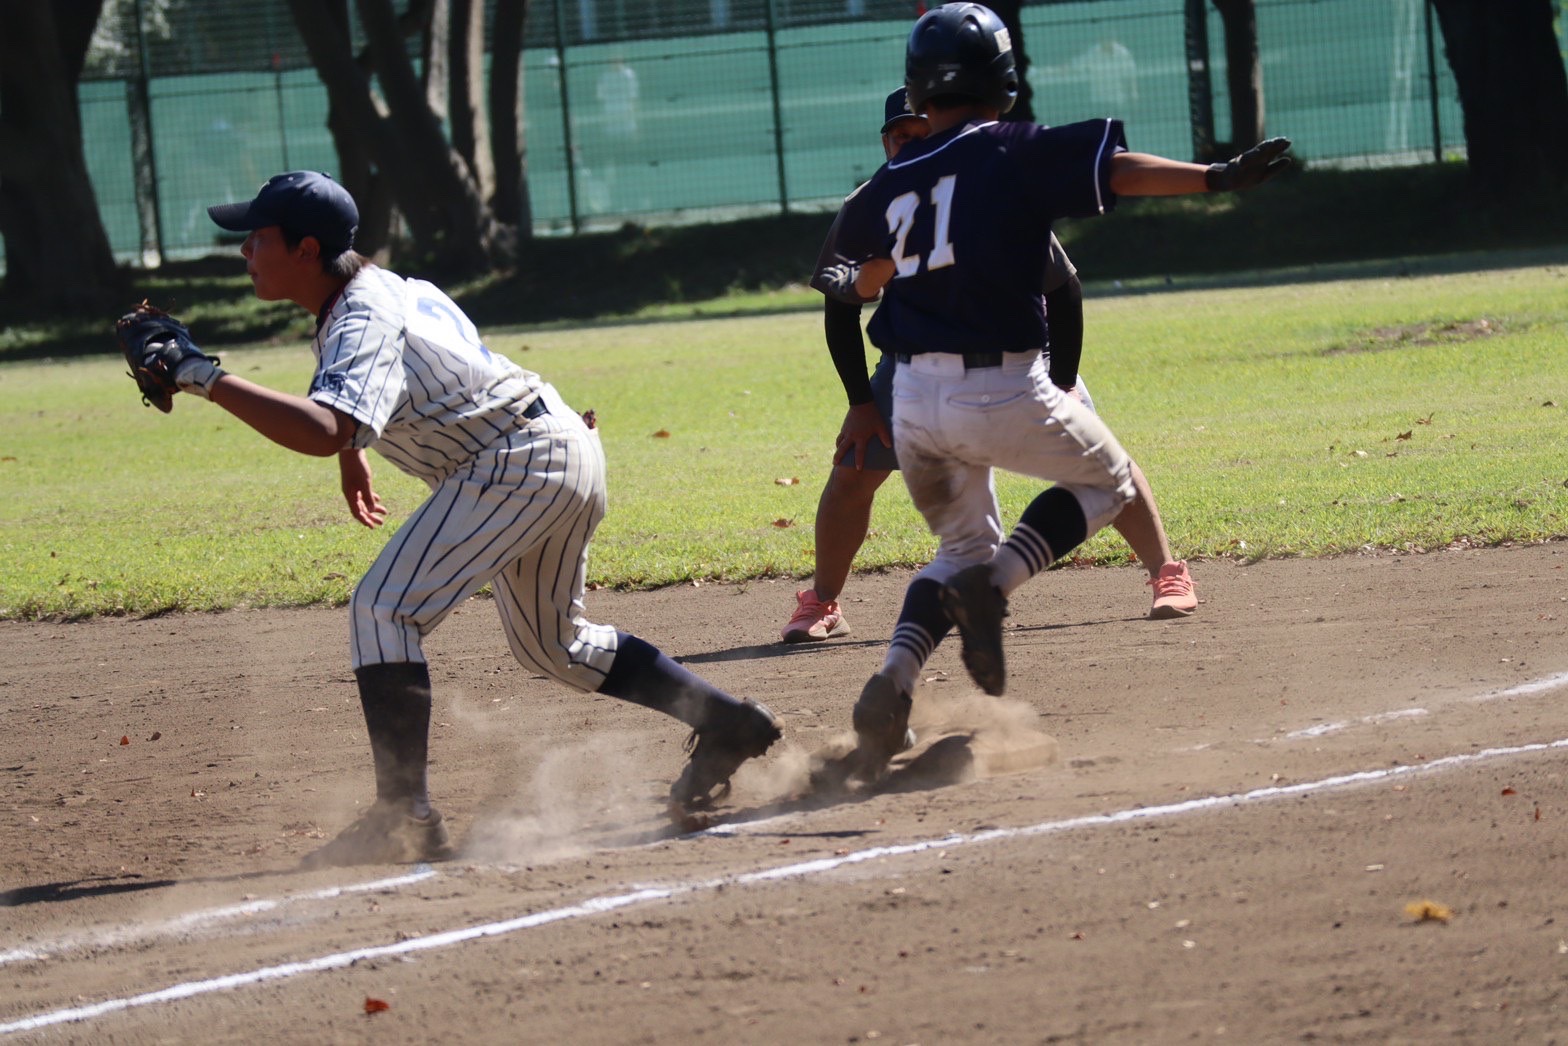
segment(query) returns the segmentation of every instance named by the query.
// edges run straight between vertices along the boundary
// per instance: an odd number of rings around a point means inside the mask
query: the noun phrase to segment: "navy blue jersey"
[[[838,250],[850,259],[890,258],[898,269],[867,329],[873,343],[884,351],[898,353],[1027,351],[1046,347],[1047,334],[1042,295],[1051,225],[1056,218],[1099,216],[1116,204],[1109,186],[1110,157],[1126,148],[1121,121],[1103,119],[1047,128],[1030,123],[994,122],[966,125],[909,144],[845,202],[838,237]]]

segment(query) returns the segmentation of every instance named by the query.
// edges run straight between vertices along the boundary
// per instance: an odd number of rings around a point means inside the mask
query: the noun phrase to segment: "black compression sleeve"
[[[1059,288],[1045,295],[1050,354],[1049,377],[1053,384],[1065,389],[1075,385],[1081,358],[1084,334],[1082,284],[1075,273]]]
[[[849,405],[854,406],[872,402],[873,397],[866,367],[865,347],[860,323],[861,307],[824,297],[824,329],[825,339],[836,370],[848,397]]]

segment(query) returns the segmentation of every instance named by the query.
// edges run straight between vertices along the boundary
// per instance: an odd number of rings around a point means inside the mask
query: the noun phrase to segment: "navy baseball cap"
[[[250,231],[274,225],[280,226],[293,237],[313,236],[321,243],[324,256],[330,257],[352,248],[359,220],[357,206],[348,191],[326,174],[312,171],[297,171],[277,175],[267,181],[252,201],[216,205],[208,208],[209,217],[219,226],[230,231]]]
[[[885,104],[885,121],[881,129],[881,134],[886,134],[900,119],[925,119],[924,115],[913,112],[908,103],[906,87],[901,86],[888,95]]]

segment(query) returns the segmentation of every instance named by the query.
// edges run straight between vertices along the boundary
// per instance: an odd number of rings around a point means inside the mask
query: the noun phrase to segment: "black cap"
[[[913,112],[908,104],[906,88],[901,86],[888,95],[885,104],[885,121],[881,129],[881,134],[886,134],[899,121],[903,119],[925,119],[924,115]]]
[[[216,205],[208,208],[209,217],[219,226],[230,231],[251,231],[277,224],[294,237],[314,236],[321,244],[324,256],[330,257],[352,248],[359,219],[357,208],[351,195],[327,174],[309,171],[296,171],[275,176],[266,182],[252,201]]]

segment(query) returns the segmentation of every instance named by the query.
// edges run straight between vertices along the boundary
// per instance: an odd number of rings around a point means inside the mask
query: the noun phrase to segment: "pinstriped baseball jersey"
[[[487,350],[470,319],[441,290],[428,282],[404,278],[379,267],[368,267],[349,283],[329,310],[312,346],[319,364],[310,388],[310,398],[351,416],[361,424],[352,445],[361,449],[372,446],[401,470],[434,486],[508,429],[544,384],[540,377]]]
[[[510,646],[520,663],[583,691],[597,690],[612,665],[618,643],[616,629],[587,621],[582,602],[589,542],[605,510],[605,464],[598,437],[543,379],[486,348],[469,318],[436,286],[366,266],[328,308],[314,343],[318,363],[309,398],[358,420],[353,447],[374,449],[402,471],[425,481],[434,492],[394,534],[353,593],[350,608],[352,665],[425,661],[421,640],[459,604],[490,583]]]

